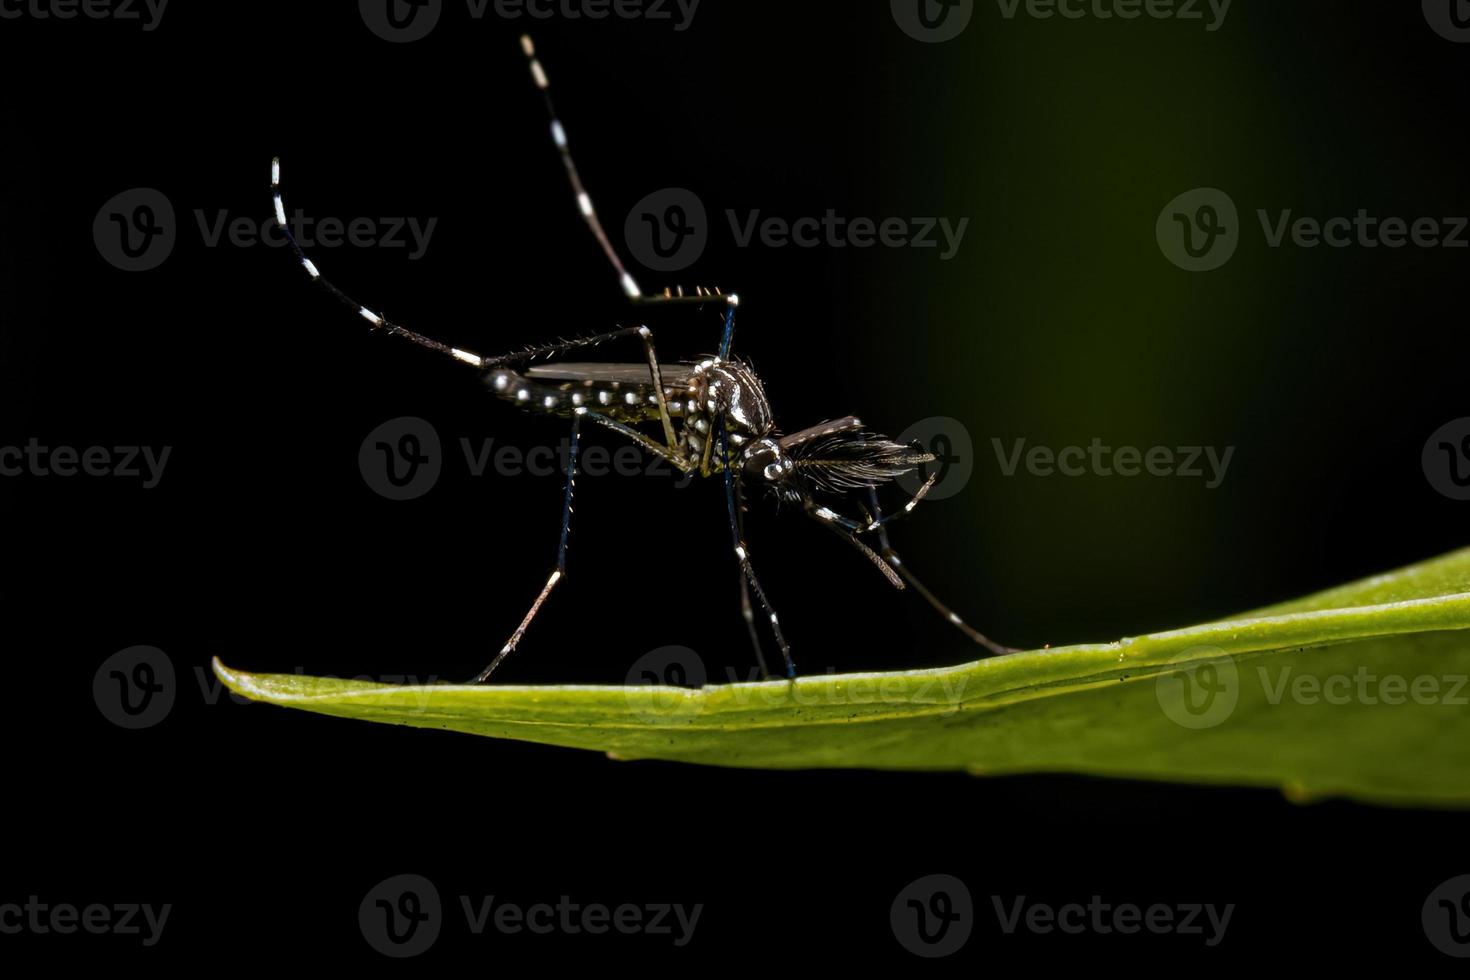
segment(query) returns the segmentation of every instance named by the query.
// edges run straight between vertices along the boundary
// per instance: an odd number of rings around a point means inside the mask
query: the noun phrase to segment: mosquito
[[[347,295],[324,276],[294,237],[285,217],[279,157],[272,161],[271,184],[275,219],[310,280],[365,319],[375,332],[399,337],[477,370],[491,392],[523,410],[570,420],[571,432],[556,562],[543,587],[502,648],[471,683],[485,682],[518,646],[557,585],[565,578],[578,458],[583,429],[588,423],[613,431],[687,475],[722,478],[733,551],[738,566],[741,610],[762,676],[770,677],[755,613],[757,604],[781,655],[787,679],[797,676],[791,650],[777,614],[757,576],[744,530],[745,487],[759,487],[835,533],[874,565],[898,591],[911,586],[941,615],[994,655],[1012,652],[975,630],[916,579],[889,542],[887,524],[912,512],[934,486],[939,474],[931,474],[898,511],[884,515],[877,490],[937,459],[934,455],[868,430],[857,417],[845,416],[784,435],[777,427],[763,385],[750,363],[731,355],[739,295],[702,287],[645,295],[610,241],[578,171],[551,94],[548,76],[528,35],[519,39],[534,84],[544,101],[552,135],[582,218],[634,307],[716,305],[723,313],[718,352],[695,362],[661,363],[656,356],[652,331],[645,325],[533,346],[491,358],[443,343],[392,321]],[[561,356],[616,340],[641,343],[642,363],[571,362]],[[846,516],[833,507],[855,496],[858,517]],[[637,427],[656,424],[660,431],[654,436]]]

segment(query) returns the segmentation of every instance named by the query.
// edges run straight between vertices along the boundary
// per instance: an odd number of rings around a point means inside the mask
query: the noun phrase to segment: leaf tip
[[[212,669],[217,678],[233,693],[255,700],[271,700],[267,693],[254,683],[253,675],[225,666],[217,654],[211,661]]]

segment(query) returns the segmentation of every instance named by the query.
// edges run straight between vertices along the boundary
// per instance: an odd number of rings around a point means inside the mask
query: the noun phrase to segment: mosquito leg
[[[272,160],[271,187],[275,219],[294,254],[311,279],[330,295],[355,311],[372,325],[372,329],[401,337],[421,347],[448,355],[461,362],[476,367],[484,367],[484,359],[475,353],[450,346],[392,322],[350,297],[322,275],[318,267],[306,254],[289,227],[280,185],[280,162],[278,158]]]
[[[742,615],[745,620],[762,679],[770,679],[769,671],[755,622],[748,581],[743,566],[739,573],[739,579]],[[745,504],[742,484],[737,480],[734,484],[736,503],[736,531],[738,539],[744,541],[744,518]]]
[[[682,472],[689,472],[695,465],[676,449],[661,445],[643,433],[625,424],[584,407],[575,410],[588,419],[613,431],[629,439],[647,451],[664,459]]]
[[[722,415],[717,423],[723,461],[723,469],[729,521],[734,549],[743,577],[748,583],[764,613],[768,616],[776,642],[782,654],[789,679],[795,679],[796,669],[777,614],[772,607],[755,574],[743,535],[737,499],[736,480],[729,462],[728,441]]]
[[[521,622],[492,661],[471,683],[485,682],[501,663],[516,647],[537,614],[555,587],[565,574],[571,522],[574,489],[580,443],[580,428],[583,411],[579,410],[573,417],[559,542],[556,565],[539,594]]]
[[[738,296],[731,295],[727,303],[721,342],[719,350],[721,360],[728,359],[733,342],[736,310],[739,304]]]
[[[888,564],[894,570],[940,614],[976,643],[983,646],[992,653],[999,655],[1017,652],[1017,650],[994,642],[972,627],[942,602],[910,572],[890,543],[883,520],[876,490],[870,488],[869,494],[874,522],[877,526],[881,554]]]
[[[807,516],[817,521],[855,548],[858,552],[871,561],[896,589],[901,590],[905,588],[904,581],[882,557],[857,537],[863,532],[865,525],[845,517],[824,506],[818,506],[808,498],[804,505],[804,509]]]
[[[541,92],[547,113],[553,142],[559,153],[579,210],[584,222],[617,276],[624,292],[633,303],[641,305],[703,304],[712,301],[724,301],[727,305],[725,337],[721,350],[721,358],[728,357],[729,341],[733,319],[733,307],[738,305],[738,295],[721,293],[718,287],[709,290],[698,286],[692,294],[684,294],[682,287],[676,291],[666,289],[662,295],[644,295],[613,245],[602,224],[571,153],[567,134],[551,94],[549,77],[536,52],[534,43],[528,35],[522,35],[520,43],[536,88]]]
[[[534,43],[528,34],[520,38],[521,48],[528,61],[528,66],[534,82],[542,94],[548,117],[553,141],[559,152],[580,212],[585,223],[617,275],[624,292],[630,299],[637,301],[643,298],[640,288],[625,266],[605,231],[583,183],[568,144],[567,135],[551,96],[548,75],[536,55]]]
[[[868,522],[856,532],[863,534],[883,530],[889,522],[900,519],[910,514],[932,489],[939,476],[938,472],[930,475],[926,481],[913,496],[909,499],[901,510],[883,517],[875,510]]]
[[[652,340],[652,332],[646,325],[637,328],[639,336],[642,340],[650,371],[655,398],[665,439],[666,446],[672,451],[677,451],[678,441],[673,427],[672,420],[668,407],[660,370]]]

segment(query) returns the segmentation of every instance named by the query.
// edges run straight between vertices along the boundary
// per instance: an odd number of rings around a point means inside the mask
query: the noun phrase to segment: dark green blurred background
[[[883,73],[888,130],[873,165],[855,155],[865,182],[901,174],[907,195],[975,218],[961,257],[951,263],[912,260],[904,278],[864,275],[858,305],[905,339],[890,355],[905,376],[927,375],[931,410],[970,422],[980,463],[968,506],[940,503],[957,539],[980,549],[1001,622],[1018,615],[1029,641],[1073,641],[1186,624],[1369,574],[1465,544],[1465,506],[1432,490],[1419,457],[1430,432],[1465,413],[1463,374],[1470,348],[1459,308],[1468,253],[1462,249],[1269,248],[1255,211],[1311,216],[1450,217],[1470,212],[1463,168],[1467,49],[1432,34],[1416,4],[1291,3],[1233,5],[1221,31],[1175,21],[1007,20],[982,3],[965,36],[933,47],[930,60]],[[1228,477],[1216,491],[1181,478],[1000,478],[990,438],[1048,445],[1235,446]],[[1220,187],[1239,208],[1244,237],[1232,261],[1214,272],[1187,273],[1165,261],[1154,235],[1155,218],[1170,199],[1194,187]],[[893,413],[916,400],[901,390],[884,393]],[[875,192],[889,207],[902,207],[892,185]]]

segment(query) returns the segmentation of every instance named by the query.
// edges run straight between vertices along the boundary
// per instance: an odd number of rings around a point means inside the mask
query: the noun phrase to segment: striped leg
[[[664,290],[662,294],[644,294],[609,238],[583,181],[570,149],[566,129],[561,120],[550,90],[549,76],[537,55],[534,43],[527,34],[519,40],[533,80],[543,97],[553,142],[559,153],[581,216],[618,278],[625,295],[636,304],[645,305],[704,304],[712,302],[725,302],[727,309],[726,337],[722,347],[722,357],[728,356],[730,326],[733,322],[733,308],[739,304],[738,295],[722,293],[718,288],[696,287],[693,292],[686,294],[681,287]]]
[[[883,530],[888,523],[902,518],[911,513],[928,494],[938,479],[938,473],[931,475],[915,494],[906,503],[902,509],[885,517],[877,510],[876,493],[874,493],[874,512],[870,515],[865,515],[865,521],[861,522],[845,517],[826,507],[819,507],[809,501],[806,508],[808,515],[836,528],[840,528],[853,536],[861,535]]]
[[[729,464],[728,440],[722,415],[717,422],[717,434],[721,448],[728,514],[734,550],[743,576],[769,620],[778,647],[784,659],[788,678],[795,679],[796,669],[777,614],[771,605],[756,576],[743,535],[742,522],[738,510],[738,493],[732,468]],[[764,674],[764,659],[761,655],[761,665]]]
[[[542,94],[549,120],[553,141],[559,152],[581,214],[584,221],[618,276],[624,292],[631,300],[641,299],[643,294],[613,246],[603,227],[590,197],[585,188],[568,145],[567,136],[551,96],[548,76],[536,55],[534,44],[529,35],[523,35],[520,40],[534,82]]]
[[[392,322],[349,296],[324,277],[317,266],[306,254],[288,225],[280,184],[280,162],[277,158],[272,160],[271,185],[275,220],[285,236],[294,254],[309,277],[329,294],[353,310],[370,323],[373,329],[404,338],[417,345],[452,357],[456,360],[477,368],[485,366],[485,360],[475,353],[450,346]]]
[[[870,490],[870,499],[875,525],[878,531],[882,556],[891,567],[940,614],[976,643],[983,646],[993,654],[1001,655],[1019,651],[994,642],[971,626],[944,604],[913,575],[890,544],[883,520],[876,490]]]
[[[763,649],[755,623],[749,584],[744,567],[739,570],[739,580],[742,616],[745,621],[762,679],[769,679],[769,672]],[[733,482],[735,495],[736,537],[738,542],[743,542],[745,534],[744,527],[744,496],[741,483],[737,480]]]
[[[904,581],[885,560],[859,538],[858,534],[862,532],[863,525],[842,516],[826,507],[820,507],[810,500],[805,503],[805,512],[807,516],[817,521],[855,548],[858,552],[871,561],[896,589],[904,590]]]
[[[545,584],[521,622],[492,661],[471,683],[480,683],[486,681],[509,654],[515,649],[533,620],[556,586],[565,575],[573,502],[574,489],[580,442],[580,426],[585,410],[580,409],[573,415],[572,430],[568,459],[567,479],[564,496],[559,544],[556,565]]]

